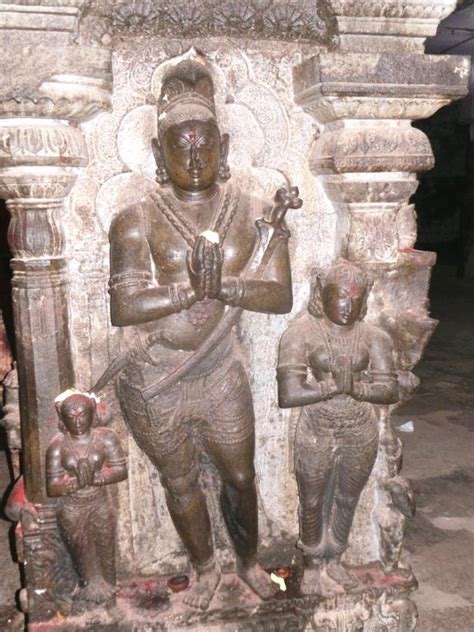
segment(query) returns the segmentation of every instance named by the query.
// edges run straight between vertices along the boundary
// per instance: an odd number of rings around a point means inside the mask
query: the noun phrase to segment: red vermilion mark
[[[107,425],[111,421],[112,417],[112,409],[104,402],[100,402],[102,403],[97,404],[97,410],[96,408],[97,416],[101,425]]]
[[[5,513],[10,520],[14,521],[18,521],[21,515],[21,511],[27,502],[23,477],[20,477],[15,484],[8,498],[5,509]]]
[[[179,576],[173,577],[168,580],[168,586],[172,592],[177,593],[186,590],[189,584],[189,577],[186,575]]]
[[[98,415],[102,416],[106,415],[108,411],[108,407],[106,403],[102,402],[102,403],[97,404],[97,411]]]
[[[382,585],[389,586],[406,583],[406,580],[402,577],[395,575],[385,575],[385,576],[381,582],[380,582]]]

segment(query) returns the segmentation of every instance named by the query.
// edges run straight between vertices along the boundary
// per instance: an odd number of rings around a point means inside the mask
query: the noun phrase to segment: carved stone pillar
[[[55,432],[56,422],[53,403],[56,395],[74,384],[74,380],[69,342],[63,231],[61,221],[64,199],[75,183],[77,168],[87,163],[86,149],[79,129],[64,121],[19,118],[0,119],[0,193],[6,200],[11,216],[8,239],[13,255],[13,300],[21,397],[21,411],[25,480],[28,499],[34,503],[47,502],[45,491],[44,456],[46,437]]]
[[[412,207],[406,207],[417,186],[416,173],[428,170],[433,167],[433,156],[428,139],[422,132],[411,126],[411,121],[429,116],[452,100],[464,96],[469,69],[468,59],[390,53],[370,54],[346,53],[323,53],[306,61],[295,69],[295,89],[297,102],[324,125],[323,132],[312,148],[310,163],[314,174],[319,177],[327,193],[336,205],[343,205],[350,217],[347,251],[349,258],[357,261],[393,263],[399,260],[400,252],[413,246],[416,236],[416,222]]]
[[[57,535],[54,504],[47,496],[45,486],[45,450],[58,425],[53,401],[60,392],[75,385],[69,330],[67,272],[62,218],[65,200],[72,188],[81,167],[87,164],[87,148],[78,124],[93,114],[110,106],[110,51],[100,48],[90,49],[73,44],[71,37],[77,28],[77,19],[82,2],[70,0],[57,6],[7,5],[0,12],[0,36],[3,59],[24,59],[24,74],[19,70],[17,78],[8,74],[0,95],[0,196],[6,200],[11,216],[8,238],[13,255],[13,301],[18,368],[25,491],[25,504],[22,515],[24,559],[30,621],[44,620],[54,615],[60,607],[61,594],[55,594],[54,577],[64,584],[59,592],[66,594],[72,587],[63,561],[67,558]],[[31,73],[32,56],[23,54],[30,43],[37,51],[38,73]]]

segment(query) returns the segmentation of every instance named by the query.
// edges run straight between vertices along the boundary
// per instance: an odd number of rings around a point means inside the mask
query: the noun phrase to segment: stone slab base
[[[299,574],[297,569],[292,567],[286,583],[286,592],[279,591],[273,599],[262,602],[233,574],[225,574],[208,611],[202,612],[187,607],[183,601],[184,593],[170,593],[165,579],[141,578],[120,586],[115,607],[107,609],[101,606],[81,613],[40,623],[30,622],[27,629],[31,632],[77,632],[85,630],[100,632],[307,632],[408,632],[415,629],[416,621],[416,607],[408,596],[416,587],[416,582],[395,574],[387,576],[375,564],[355,570],[361,585],[350,593],[304,596],[299,591]]]

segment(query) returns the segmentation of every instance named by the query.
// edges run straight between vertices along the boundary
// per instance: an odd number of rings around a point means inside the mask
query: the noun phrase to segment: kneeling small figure
[[[77,594],[79,600],[102,604],[115,602],[115,535],[116,517],[114,508],[106,487],[127,478],[127,464],[119,440],[114,431],[104,427],[97,427],[100,422],[94,397],[78,392],[56,400],[56,407],[60,420],[58,433],[51,440],[46,454],[47,490],[49,497],[59,497],[57,512],[58,529],[71,557],[72,563],[77,575],[80,589]]]

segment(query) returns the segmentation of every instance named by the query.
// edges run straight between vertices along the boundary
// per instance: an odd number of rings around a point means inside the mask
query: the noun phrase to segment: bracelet
[[[232,284],[228,289],[227,296],[225,302],[229,305],[235,307],[239,306],[243,300],[245,296],[246,288],[246,284],[244,280],[237,277],[231,277],[227,282]]]
[[[71,478],[71,479],[68,483],[68,493],[74,493],[78,488],[78,484],[75,478]]]
[[[353,395],[354,399],[363,401],[367,399],[368,395],[368,390],[369,384],[361,383],[363,382],[359,382],[354,384],[353,391]]]
[[[173,283],[169,285],[169,294],[171,302],[175,312],[179,312],[191,308],[192,302],[188,295],[187,288],[183,284],[179,283]]]
[[[322,382],[319,382],[321,393],[324,399],[328,399],[330,395],[329,389],[329,385],[324,381],[320,381]]]

